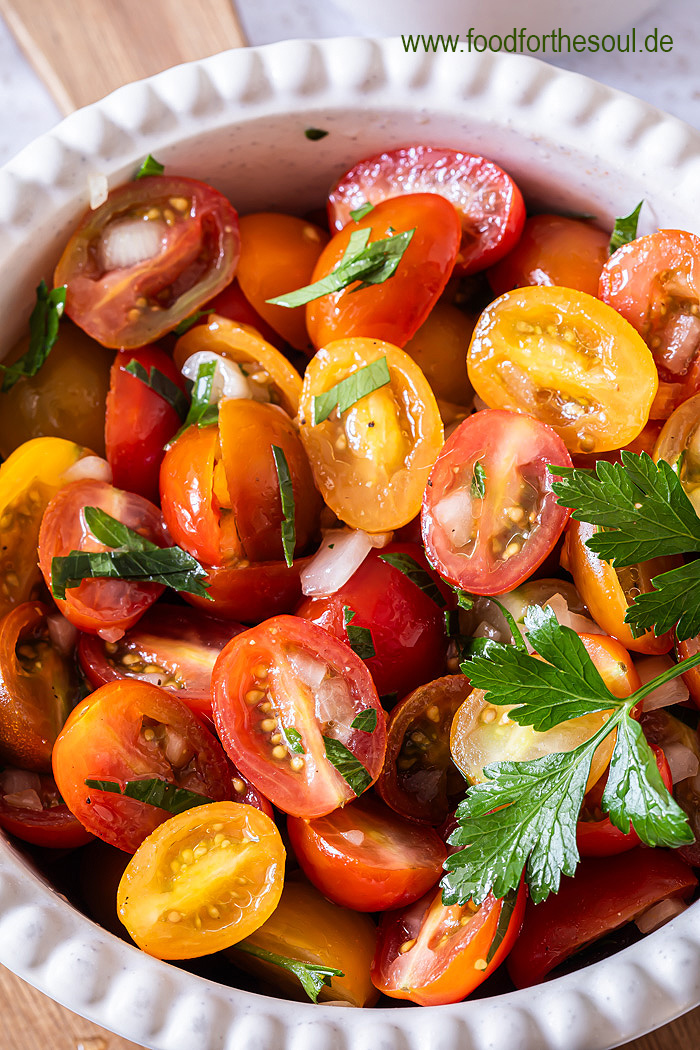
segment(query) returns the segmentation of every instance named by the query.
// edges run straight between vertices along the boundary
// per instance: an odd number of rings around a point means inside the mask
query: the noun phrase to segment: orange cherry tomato
[[[644,428],[659,382],[653,358],[641,337],[615,310],[584,292],[554,287],[526,287],[499,297],[481,314],[468,353],[468,374],[476,392],[488,406],[532,414],[558,432],[571,452],[593,453],[619,448],[633,440]]]
[[[494,293],[500,295],[518,287],[533,285],[559,286],[572,288],[596,296],[601,271],[609,256],[610,235],[584,221],[553,214],[539,214],[526,219],[520,240],[505,257],[488,271],[487,276]]]
[[[271,298],[310,284],[316,264],[329,239],[327,233],[317,225],[295,216],[270,212],[262,212],[240,217],[241,252],[236,275],[243,294],[260,316],[289,343],[297,350],[310,352],[304,306],[290,309],[267,302]]]
[[[402,348],[423,323],[442,292],[452,271],[461,243],[461,226],[457,211],[449,201],[435,193],[404,194],[384,200],[358,222],[352,221],[333,237],[321,255],[312,275],[312,283],[322,279],[334,270],[344,255],[353,232],[363,229],[371,230],[369,243],[412,230],[416,230],[394,274],[384,282],[360,288],[354,283],[345,289],[325,295],[308,304],[306,318],[311,341],[317,350],[325,346],[331,341],[355,336],[380,339]]]
[[[223,801],[200,806],[170,818],[145,839],[128,864],[119,885],[117,897],[118,916],[137,945],[149,954],[162,959],[187,959],[215,953],[247,937],[270,917],[279,902],[283,886],[285,851],[278,830],[270,817],[250,805]]]
[[[440,301],[435,306],[417,332],[405,345],[405,352],[418,364],[429,383],[439,405],[446,403],[451,406],[467,407],[471,405],[473,392],[467,376],[466,355],[477,318],[471,317],[454,305]]]

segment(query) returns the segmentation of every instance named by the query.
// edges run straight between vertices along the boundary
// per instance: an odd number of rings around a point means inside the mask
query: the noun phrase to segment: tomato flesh
[[[52,776],[5,767],[0,773],[0,827],[23,841],[42,847],[61,849],[73,849],[84,845],[92,840],[92,836],[71,812],[62,800]]]

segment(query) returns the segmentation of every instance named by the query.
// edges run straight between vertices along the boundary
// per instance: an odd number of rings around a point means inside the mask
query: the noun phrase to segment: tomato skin
[[[344,255],[352,233],[362,229],[371,229],[370,243],[383,238],[416,229],[391,280],[359,290],[354,285],[311,302],[306,306],[306,323],[311,342],[317,350],[334,340],[356,337],[375,338],[402,348],[423,323],[442,292],[452,271],[462,237],[459,218],[452,204],[435,193],[419,193],[384,200],[359,222],[352,221],[333,237],[322,253],[313,271],[312,283],[321,280],[333,270]]]
[[[277,616],[235,637],[219,655],[212,677],[213,712],[217,731],[226,751],[245,776],[276,806],[291,815],[313,820],[356,798],[356,792],[326,757],[324,734],[341,733],[344,745],[364,767],[370,784],[377,779],[385,756],[386,730],[383,711],[367,668],[354,652],[317,625],[293,616]],[[350,728],[355,718],[367,708],[377,712],[376,726],[372,733]],[[291,729],[299,733],[301,753],[283,745]],[[322,690],[330,669],[338,685]],[[301,674],[312,674],[315,685],[305,682]]]
[[[404,347],[406,353],[418,364],[429,383],[437,400],[444,418],[443,403],[454,409],[471,406],[473,391],[467,377],[466,366],[466,354],[477,317],[468,316],[464,311],[442,299],[435,305],[422,325]]]
[[[239,244],[237,214],[226,198],[204,183],[182,177],[150,176],[112,190],[103,206],[87,212],[69,241],[54,273],[54,286],[67,285],[65,313],[101,344],[117,349],[139,347],[159,339],[229,283],[238,262]],[[111,265],[103,256],[103,239],[110,226],[135,221],[155,222],[153,256],[128,266]]]
[[[446,675],[417,688],[391,710],[387,727],[387,750],[385,764],[375,787],[387,805],[406,819],[437,826],[442,824],[464,794],[465,786],[462,776],[456,768],[450,754],[450,731],[454,715],[471,691],[469,680],[463,675]],[[420,735],[416,741],[413,734]]]
[[[393,998],[404,999],[426,1006],[459,1002],[477,988],[500,964],[511,950],[522,924],[526,896],[525,885],[522,881],[510,918],[504,937],[490,962],[483,969],[475,966],[485,962],[498,929],[503,903],[491,895],[475,910],[470,901],[464,906],[443,906],[441,887],[402,911],[385,913],[379,928],[377,946],[371,973],[373,983],[383,993]]]
[[[558,891],[536,906],[528,900],[523,927],[506,965],[510,976],[517,988],[529,987],[540,982],[550,971],[575,952],[610,931],[632,920],[657,902],[671,896],[688,899],[697,885],[697,880],[691,868],[680,859],[675,850],[636,848],[613,857],[583,859],[572,878],[564,878]]]
[[[134,360],[144,367],[148,374],[154,367],[169,379],[185,394],[186,388],[183,378],[168,355],[157,347],[147,346],[131,350],[120,350],[115,358],[111,372],[110,388],[106,403],[105,434],[106,456],[112,469],[114,486],[136,493],[153,502],[158,502],[160,465],[164,456],[164,446],[175,434],[181,423],[181,418],[170,403],[125,369]]]
[[[562,441],[550,428],[532,418],[505,411],[485,410],[469,417],[453,431],[436,459],[424,494],[421,517],[423,539],[428,559],[451,584],[473,593],[495,595],[510,591],[531,575],[553,549],[566,524],[570,511],[558,506],[551,486],[556,479],[547,471],[547,464],[567,466],[572,462]],[[472,495],[474,473],[478,461],[484,473],[484,496]],[[522,483],[536,497],[524,507],[521,496]],[[520,470],[517,486],[513,484],[513,466]],[[467,522],[474,531],[458,532]],[[478,504],[478,516],[472,508]]]
[[[343,609],[347,606],[356,613],[351,625],[370,629],[375,655],[365,661],[380,697],[396,692],[401,697],[422,682],[430,680],[438,675],[444,664],[447,643],[445,632],[443,610],[402,572],[382,559],[383,554],[406,553],[427,571],[427,566],[421,547],[408,543],[392,543],[380,550],[373,549],[347,583],[331,596],[305,598],[295,611],[296,615],[310,620],[324,628],[340,640],[349,644]]]
[[[566,550],[562,557],[581,597],[599,626],[628,649],[650,655],[658,655],[668,652],[673,644],[673,632],[669,631],[658,637],[650,630],[638,637],[634,636],[629,625],[623,621],[629,604],[623,586],[634,588],[637,593],[646,593],[653,589],[650,582],[652,578],[681,564],[680,558],[657,558],[618,570],[598,557],[587,545],[587,541],[598,531],[598,527],[571,519],[565,540]]]
[[[696,708],[700,708],[700,674],[697,668],[693,668],[685,672],[681,677],[689,692],[690,699]],[[700,652],[700,635],[697,635],[690,639],[675,642],[676,654],[679,660],[683,660]]]
[[[238,279],[234,280],[207,304],[206,310],[211,309],[212,313],[235,323],[251,327],[258,332],[262,339],[279,349],[283,350],[286,344],[284,339],[267,323],[248,301],[242,291]]]
[[[300,572],[311,562],[311,557],[295,559],[292,566],[288,567],[284,561],[264,562],[256,564],[229,567],[225,566],[207,567],[206,587],[208,598],[188,594],[184,596],[191,605],[222,617],[248,624],[256,624],[271,617],[284,613],[291,613],[301,598]]]
[[[13,805],[7,800],[14,792],[7,791],[4,782],[18,772],[6,768],[0,775],[0,827],[23,841],[46,848],[71,849],[82,846],[93,840],[93,836],[85,829],[64,803],[59,801],[59,796],[53,777],[47,774],[36,776],[36,780],[29,774],[35,790],[44,806],[41,811]]]
[[[58,492],[45,511],[39,535],[39,564],[47,586],[51,588],[52,561],[54,557],[63,557],[76,550],[101,551],[108,549],[92,536],[84,520],[83,508],[95,505],[162,547],[170,546],[160,510],[141,496],[118,489],[104,482],[85,480],[71,483]],[[135,583],[124,579],[85,579],[76,587],[66,589],[66,599],[55,599],[59,609],[68,620],[81,630],[93,633],[109,631],[117,637],[134,624],[164,591],[164,586],[154,583]]]
[[[405,821],[373,796],[364,797],[323,817],[308,821],[293,817],[288,818],[287,828],[296,857],[309,880],[332,902],[359,912],[376,912],[402,907],[415,901],[433,887],[440,877],[447,852],[442,840],[432,829],[420,828]],[[359,846],[355,845],[353,835],[364,836]]]
[[[160,470],[160,491],[162,511],[167,528],[175,543],[206,565],[220,564],[228,554],[226,547],[226,536],[221,533],[219,508],[214,496],[214,469],[219,447],[217,426],[188,427],[166,452]]]
[[[173,816],[148,836],[128,863],[118,887],[117,908],[120,919],[137,945],[155,958],[186,959],[211,954],[242,940],[268,919],[278,904],[283,886],[285,851],[278,830],[270,817],[251,806],[220,800]],[[245,879],[247,903],[239,903],[242,895],[230,889],[241,878]]]
[[[121,680],[101,687],[73,710],[56,742],[53,752],[53,771],[58,789],[70,809],[87,829],[110,844],[131,854],[156,827],[172,815],[166,811],[126,796],[86,786],[85,780],[115,780],[121,785],[130,780],[159,778],[217,800],[230,799],[232,792],[230,769],[220,744],[183,702],[150,683]],[[160,726],[164,727],[162,745],[158,735]],[[154,727],[149,734],[149,722]]]
[[[442,195],[456,207],[461,222],[462,236],[454,271],[464,274],[476,272],[494,263],[511,249],[520,236],[525,218],[525,208],[522,196],[516,184],[497,164],[480,156],[451,150],[417,145],[387,152],[361,161],[346,173],[330,191],[328,203],[330,227],[341,231],[350,221],[350,211],[368,202],[376,206],[385,199],[410,192],[430,192]]]
[[[529,285],[544,285],[569,287],[596,296],[601,272],[609,256],[609,234],[583,221],[554,214],[538,214],[526,219],[521,237],[513,249],[487,273],[488,281],[497,296],[516,288]]]

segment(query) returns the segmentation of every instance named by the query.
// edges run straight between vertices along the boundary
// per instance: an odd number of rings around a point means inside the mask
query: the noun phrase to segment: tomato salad
[[[3,362],[0,420],[0,827],[40,849],[71,849],[79,906],[153,956],[180,961],[216,954],[222,981],[255,979],[275,994],[367,1007],[383,996],[429,1006],[464,999],[504,962],[516,987],[540,980],[574,954],[623,927],[636,938],[681,912],[696,893],[700,822],[700,614],[693,557],[700,551],[700,238],[671,229],[636,238],[636,212],[606,232],[587,219],[527,213],[518,185],[496,163],[463,151],[416,145],[358,161],[329,191],[326,215],[244,214],[213,187],[167,172],[150,156],[135,178],[85,215],[60,257],[51,290],[42,282],[27,340]]]

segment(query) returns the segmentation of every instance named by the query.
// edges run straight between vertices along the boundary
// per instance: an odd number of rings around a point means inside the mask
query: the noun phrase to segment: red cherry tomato
[[[479,907],[469,902],[462,906],[442,904],[442,888],[430,893],[403,911],[385,913],[378,932],[377,947],[371,971],[372,981],[379,990],[392,998],[405,999],[427,1006],[458,1002],[471,993],[497,968],[510,951],[521,927],[525,903],[525,887],[523,882],[518,892],[507,900],[498,900],[490,894]]]
[[[253,327],[265,341],[282,350],[286,345],[285,341],[259,314],[244,295],[237,279],[235,279],[206,305],[206,310],[235,322]]]
[[[249,565],[208,567],[206,580],[207,598],[188,594],[184,596],[190,604],[221,617],[249,624],[255,624],[275,615],[292,612],[301,597],[300,573],[312,558],[296,558],[290,568],[284,561],[265,562]]]
[[[651,410],[651,419],[667,418],[676,407],[700,389],[700,243],[700,238],[692,233],[676,230],[660,230],[624,245],[614,253],[604,267],[600,279],[599,296],[632,324],[649,346],[659,371],[659,390]]]
[[[551,428],[531,417],[500,410],[485,410],[466,419],[448,438],[432,470],[424,496],[422,512],[422,532],[428,559],[449,582],[472,593],[493,595],[510,591],[529,577],[553,549],[565,526],[571,511],[558,506],[551,486],[555,478],[547,471],[548,464],[571,466],[571,459],[563,442]]]
[[[367,668],[355,653],[320,627],[298,617],[280,616],[269,620],[233,639],[220,655],[213,671],[212,688],[214,718],[223,745],[238,767],[272,803],[289,814],[309,819],[324,815],[354,799],[376,780],[384,760],[386,737],[384,714]],[[361,716],[366,728],[352,725]]]
[[[609,256],[610,235],[583,221],[552,214],[540,214],[527,219],[517,245],[487,273],[489,284],[497,296],[516,288],[528,285],[547,285],[573,288],[593,295],[597,294],[601,271]]]
[[[172,814],[165,810],[125,795],[86,786],[86,780],[116,781],[122,789],[126,782],[156,778],[216,801],[229,800],[233,794],[230,768],[219,742],[181,700],[150,683],[121,680],[101,687],[73,710],[54,747],[53,768],[57,786],[67,805],[87,829],[105,841],[127,852],[134,852],[145,838]]]
[[[117,642],[106,642],[96,636],[84,634],[79,639],[78,654],[83,670],[95,688],[120,679],[143,680],[159,686],[185,702],[196,715],[211,717],[211,674],[219,652],[243,628],[234,622],[221,620],[186,607],[159,604],[153,607]]]
[[[239,255],[238,214],[219,192],[201,182],[181,177],[150,176],[125,185],[111,192],[105,204],[87,213],[69,241],[54,273],[55,286],[67,285],[66,312],[83,330],[104,345],[116,348],[143,346],[163,336],[229,283],[233,276]]]
[[[92,836],[70,811],[62,800],[52,776],[6,767],[0,774],[0,826],[22,840],[39,846],[62,849],[70,849],[82,846],[92,840]]]
[[[170,357],[158,348],[149,346],[136,349],[119,351],[112,366],[109,391],[106,403],[105,432],[106,457],[112,469],[114,486],[139,494],[153,502],[157,502],[159,497],[159,472],[164,453],[164,446],[176,432],[183,419],[170,402],[126,369],[132,361],[142,366],[149,375],[154,368],[172,382],[185,396],[186,386],[182,376],[175,367]]]
[[[63,557],[74,551],[104,551],[108,549],[93,537],[84,520],[83,510],[87,505],[99,508],[163,548],[170,545],[160,511],[141,496],[117,489],[104,482],[86,480],[72,483],[58,492],[48,505],[42,521],[39,537],[39,564],[47,585],[50,589],[53,557]],[[96,578],[84,580],[77,587],[66,589],[66,598],[57,600],[59,608],[65,617],[81,630],[117,638],[133,625],[163,592],[163,586],[155,583],[138,583],[120,579]]]
[[[360,800],[309,822],[290,816],[287,826],[292,846],[301,867],[311,882],[330,900],[339,905],[363,912],[374,912],[402,907],[415,901],[433,887],[440,877],[447,851],[437,832],[408,823],[373,796],[365,796]]]
[[[380,696],[396,693],[401,697],[422,682],[430,680],[439,674],[444,665],[446,642],[443,610],[400,570],[383,560],[385,554],[406,554],[428,572],[424,556],[420,547],[405,543],[393,543],[381,550],[372,550],[347,583],[331,596],[305,599],[297,609],[296,614],[322,626],[341,641],[349,642],[344,610],[353,610],[352,627],[360,627],[370,630],[374,655],[365,659]]]
[[[639,847],[613,857],[583,859],[573,878],[563,878],[559,891],[537,905],[528,900],[523,927],[508,960],[508,971],[517,988],[522,988],[537,984],[555,967],[577,951],[611,931],[633,920],[654,904],[668,897],[689,898],[698,884],[691,868],[678,857],[675,851],[658,848],[648,849]]]
[[[342,229],[350,220],[350,212],[368,202],[374,205],[401,194],[429,192],[442,195],[454,205],[461,219],[462,239],[456,263],[457,273],[472,273],[493,264],[510,250],[519,238],[525,219],[525,209],[522,195],[513,180],[495,163],[477,155],[419,145],[387,152],[361,161],[340,178],[329,194],[328,209],[331,228]]]
[[[449,202],[434,193],[419,193],[385,200],[359,221],[351,222],[333,237],[321,254],[312,276],[312,283],[320,280],[334,270],[345,253],[352,233],[362,229],[371,229],[370,242],[412,230],[414,234],[390,280],[359,289],[354,283],[347,288],[324,296],[309,303],[306,309],[306,322],[311,341],[317,350],[332,341],[356,336],[380,339],[402,348],[422,324],[442,292],[452,271],[459,247],[461,232],[458,214]]]

